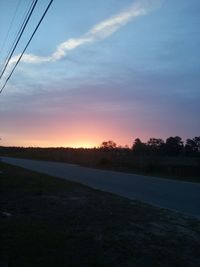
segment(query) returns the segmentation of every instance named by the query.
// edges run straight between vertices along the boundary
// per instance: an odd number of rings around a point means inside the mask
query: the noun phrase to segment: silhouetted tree
[[[168,155],[175,156],[180,154],[183,150],[183,142],[181,137],[177,136],[173,137],[171,137],[167,138],[165,146],[165,150]]]
[[[195,143],[192,139],[188,139],[186,140],[185,149],[186,155],[194,155],[196,152],[196,147]]]
[[[200,154],[200,137],[196,137],[192,139],[188,139],[186,140],[185,149],[186,155],[190,155],[194,156],[198,154],[199,152]]]
[[[102,145],[101,143],[100,148],[108,150],[113,149],[114,149],[118,146],[117,145],[114,141],[108,140],[110,141],[106,141],[102,142]]]
[[[147,141],[147,146],[149,151],[154,153],[158,153],[162,152],[163,147],[164,145],[164,141],[162,139],[158,138],[150,138],[148,142]]]
[[[139,138],[136,138],[134,141],[132,148],[133,152],[139,154],[143,154],[146,150],[146,144],[142,142]]]
[[[198,152],[200,153],[200,136],[198,137],[193,138],[194,141],[196,145],[197,151]]]

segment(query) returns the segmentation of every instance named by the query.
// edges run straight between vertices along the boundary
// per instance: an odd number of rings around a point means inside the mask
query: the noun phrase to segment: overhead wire
[[[17,61],[14,66],[11,72],[4,83],[4,84],[1,89],[0,91],[0,95],[1,94],[5,87],[7,83],[11,77],[13,73],[20,61],[27,48],[32,40],[35,34],[44,18],[50,7],[53,1],[54,0],[51,0],[48,5],[43,14],[31,36],[29,39],[29,40],[26,45]]]
[[[35,0],[32,0],[31,4],[28,9],[25,13],[23,17],[25,18],[23,19],[22,23],[20,23],[21,25],[18,30],[15,37],[13,42],[12,45],[11,45],[6,57],[5,56],[4,63],[2,65],[0,72],[1,73],[3,69],[6,64],[6,62],[7,62],[10,55],[12,51],[12,50],[14,47],[20,34],[25,23],[28,17],[28,14],[30,14],[31,9]]]
[[[10,23],[7,33],[0,49],[0,54],[1,54],[3,50],[8,39],[8,37],[13,26],[13,24],[14,22],[18,11],[22,0],[18,0],[18,2],[16,8],[14,12],[13,17]]]
[[[20,40],[25,29],[27,25],[29,20],[30,20],[32,14],[38,1],[39,0],[34,0],[33,5],[31,5],[30,9],[25,22],[24,23],[24,24],[18,37],[15,44],[14,43],[14,47],[13,47],[11,52],[6,62],[6,63],[3,68],[0,75],[0,79],[1,79],[7,67],[14,52]]]

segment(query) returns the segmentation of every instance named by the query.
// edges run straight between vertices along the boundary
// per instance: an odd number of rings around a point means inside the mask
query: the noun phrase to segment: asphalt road
[[[180,181],[177,181],[160,178],[124,173],[94,169],[63,163],[44,161],[29,160],[25,159],[2,157],[2,161],[31,170],[46,174],[87,185],[93,188],[108,192],[114,193],[126,197],[130,199],[134,199],[161,207],[171,209],[195,216],[200,217],[200,184]]]

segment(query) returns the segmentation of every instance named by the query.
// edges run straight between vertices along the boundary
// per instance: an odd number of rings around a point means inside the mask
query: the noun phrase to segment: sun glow
[[[76,141],[78,142],[73,142],[69,144],[65,144],[64,146],[66,147],[77,148],[93,148],[97,146],[98,145],[94,143],[96,142],[82,141]]]

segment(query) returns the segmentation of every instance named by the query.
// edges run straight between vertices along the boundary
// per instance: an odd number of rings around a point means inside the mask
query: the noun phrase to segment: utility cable
[[[23,27],[24,26],[29,14],[30,14],[31,9],[33,6],[35,0],[32,0],[32,2],[29,8],[28,7],[28,11],[24,14],[24,18],[22,23],[17,33],[13,43],[11,46],[9,51],[6,57],[5,58],[5,59],[0,72],[2,72],[5,65],[9,58],[9,56],[11,53],[14,47],[21,32]]]
[[[0,75],[0,79],[1,79],[6,69],[13,54],[18,44],[25,29],[28,23],[28,21],[29,21],[34,9],[35,9],[36,3],[37,5],[38,0],[35,0],[35,1],[32,7],[31,8],[30,12],[26,21],[21,31],[20,35],[19,35],[15,44],[6,63]]]
[[[12,70],[10,74],[7,78],[3,86],[0,91],[0,95],[1,94],[7,83],[11,77],[13,73],[20,61],[22,57],[30,43],[35,34],[44,18],[51,5],[53,1],[54,0],[51,0],[48,5],[42,16],[37,25],[29,40],[26,45],[20,56],[15,64],[15,65]]]
[[[14,12],[14,13],[13,17],[9,26],[9,28],[6,35],[0,50],[0,54],[1,54],[3,50],[8,39],[8,37],[10,33],[12,27],[15,19],[16,17],[16,15],[18,11],[19,7],[21,3],[21,0],[18,0],[17,6]]]

